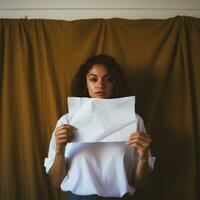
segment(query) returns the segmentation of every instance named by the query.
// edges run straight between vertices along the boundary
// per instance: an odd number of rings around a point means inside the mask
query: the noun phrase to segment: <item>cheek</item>
[[[88,92],[92,92],[94,89],[94,84],[90,82],[87,82],[87,84]]]
[[[108,83],[107,86],[108,90],[110,90],[111,91],[114,87],[112,83]]]
[[[113,84],[109,84],[111,83],[107,84],[106,89],[106,90],[109,95],[113,95],[114,88]]]

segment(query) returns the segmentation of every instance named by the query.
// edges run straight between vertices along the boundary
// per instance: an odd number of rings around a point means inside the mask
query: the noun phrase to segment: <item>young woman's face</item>
[[[95,64],[89,71],[87,75],[86,74],[87,87],[89,95],[92,98],[97,98],[104,99],[111,98],[113,94],[113,86],[114,84],[112,78],[109,74],[107,69],[104,65],[100,64]]]

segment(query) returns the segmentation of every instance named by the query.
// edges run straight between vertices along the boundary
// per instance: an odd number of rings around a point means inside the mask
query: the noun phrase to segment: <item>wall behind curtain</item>
[[[115,57],[122,67],[128,79],[130,87],[130,95],[136,95],[136,110],[144,119],[147,130],[153,139],[152,152],[157,158],[156,166],[151,179],[145,187],[137,192],[136,199],[177,200],[195,200],[199,199],[200,176],[199,172],[200,164],[200,92],[199,88],[200,82],[200,18],[178,17],[162,20],[95,19],[87,20],[66,21],[56,20],[38,20],[0,19],[0,26],[0,199],[11,200],[32,200],[39,199],[52,200],[65,199],[66,195],[54,188],[44,170],[43,164],[44,158],[47,154],[49,142],[52,132],[59,117],[67,111],[67,97],[69,93],[70,81],[81,63],[89,56],[100,53],[105,53]]]

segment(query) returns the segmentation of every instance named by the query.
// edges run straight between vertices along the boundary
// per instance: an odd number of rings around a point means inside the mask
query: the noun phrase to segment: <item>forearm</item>
[[[128,142],[128,146],[133,149],[137,153],[138,157],[138,160],[135,172],[132,179],[133,181],[134,186],[137,187],[143,186],[146,182],[150,175],[149,167],[148,163],[148,159],[149,149],[151,143],[151,139],[149,135],[143,132],[135,132],[137,133],[133,133],[129,138]]]
[[[135,187],[139,187],[144,185],[147,181],[150,175],[150,172],[148,162],[148,158],[144,158],[146,159],[139,159],[138,162],[135,173],[133,179],[133,183]]]
[[[49,172],[50,177],[53,183],[57,188],[58,186],[59,188],[60,184],[66,175],[68,171],[66,162],[64,157],[64,153],[57,153],[55,157],[54,163],[53,164]]]

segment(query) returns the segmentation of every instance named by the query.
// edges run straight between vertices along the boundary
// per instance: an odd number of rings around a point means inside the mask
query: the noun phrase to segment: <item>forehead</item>
[[[89,69],[88,75],[92,75],[91,74],[99,76],[108,75],[109,74],[108,70],[106,66],[102,64],[95,64],[95,66],[94,64],[90,70]]]

